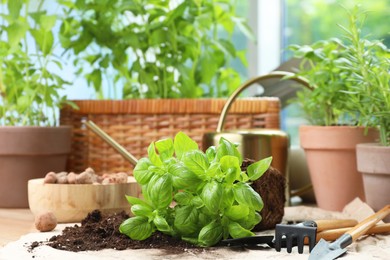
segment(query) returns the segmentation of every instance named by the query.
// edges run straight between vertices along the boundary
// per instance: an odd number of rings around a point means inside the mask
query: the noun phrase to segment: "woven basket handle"
[[[312,88],[309,83],[305,78],[297,76],[296,77],[294,73],[281,71],[273,71],[271,73],[256,77],[247,81],[233,92],[231,96],[229,97],[222,110],[221,115],[219,119],[217,127],[216,132],[222,132],[224,126],[227,113],[231,106],[233,102],[241,92],[250,86],[255,83],[257,83],[263,80],[273,78],[287,78],[295,81],[310,89],[312,89]]]

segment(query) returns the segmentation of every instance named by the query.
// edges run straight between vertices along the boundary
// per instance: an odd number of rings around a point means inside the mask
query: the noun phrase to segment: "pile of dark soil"
[[[75,252],[88,250],[95,251],[109,248],[118,250],[133,249],[163,249],[171,253],[183,253],[189,249],[203,251],[204,249],[176,238],[157,232],[147,239],[142,241],[134,240],[119,232],[119,227],[121,223],[130,217],[124,212],[116,213],[108,215],[103,215],[98,209],[88,214],[86,218],[82,220],[81,225],[75,225],[70,227],[66,227],[61,234],[50,238],[47,242],[33,242],[29,247],[30,252],[36,247],[44,244],[52,247],[56,249]]]

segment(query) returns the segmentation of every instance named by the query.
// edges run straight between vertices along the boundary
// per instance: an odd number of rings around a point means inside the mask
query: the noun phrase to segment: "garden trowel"
[[[309,260],[320,260],[322,259],[326,260],[335,259],[341,256],[347,251],[346,247],[363,235],[366,234],[369,229],[376,225],[376,223],[385,218],[390,212],[390,205],[386,205],[386,206],[376,213],[367,218],[341,236],[341,237],[331,243],[326,242],[324,239],[321,239],[313,249],[309,257]]]

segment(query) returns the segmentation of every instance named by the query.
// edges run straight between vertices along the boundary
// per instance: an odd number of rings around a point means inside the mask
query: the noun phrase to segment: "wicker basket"
[[[91,120],[137,158],[145,157],[147,153],[147,148],[152,141],[156,141],[163,138],[174,137],[177,132],[183,131],[201,145],[202,137],[204,133],[216,130],[221,111],[227,99],[141,99],[137,100],[78,100],[74,101],[78,106],[80,110],[74,110],[69,107],[63,108],[60,112],[60,125],[73,125],[73,138],[72,151],[68,163],[68,171],[80,172],[91,166],[97,173],[124,171],[130,173],[134,166],[123,159],[121,155],[83,125],[82,120]],[[237,99],[230,110],[226,120],[225,129],[266,128],[279,129],[279,119],[280,103],[278,98],[259,98]]]

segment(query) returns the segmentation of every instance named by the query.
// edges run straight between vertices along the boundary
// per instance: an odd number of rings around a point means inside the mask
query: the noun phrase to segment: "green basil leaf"
[[[233,187],[233,191],[235,199],[236,200],[237,200],[239,204],[246,205],[250,208],[259,211],[263,208],[263,202],[259,194],[251,187],[246,183],[235,183]]]
[[[146,183],[145,185],[141,185],[141,192],[145,201],[148,203],[150,203],[152,206],[153,204],[152,202],[151,204],[150,195],[149,197],[148,190],[148,186]]]
[[[208,247],[216,244],[222,239],[223,235],[223,229],[222,225],[218,222],[216,221],[212,221],[212,222],[205,226],[200,230],[198,240],[200,244],[200,245]]]
[[[185,134],[182,132],[180,132],[175,136],[174,141],[174,146],[175,154],[178,159],[182,159],[182,156],[186,153],[193,150],[198,150],[198,144]]]
[[[229,155],[225,155],[227,156],[223,156],[220,160],[221,166],[222,171],[226,172],[226,179],[225,177],[226,183],[231,184],[238,179],[241,173],[241,169],[240,167],[239,160],[237,157]]]
[[[223,228],[223,239],[225,239],[229,238],[230,235],[229,234],[228,226],[231,221],[230,219],[225,216],[222,216],[221,220],[221,224]]]
[[[242,157],[235,145],[226,139],[222,137],[221,137],[216,151],[216,155],[219,161],[223,156],[229,155],[237,157],[239,161],[239,165],[243,164],[242,163]]]
[[[224,171],[228,170],[230,168],[235,168],[240,169],[239,159],[235,156],[227,155],[225,156],[224,156],[220,159],[221,169]]]
[[[164,218],[161,216],[157,215],[153,220],[153,222],[157,229],[158,230],[166,234],[171,234],[172,230],[172,229],[169,225],[165,218]]]
[[[195,234],[198,230],[198,215],[199,213],[195,206],[191,205],[185,205],[187,206],[180,207],[176,207],[176,214],[174,222],[174,227],[178,230],[185,236],[189,236]]]
[[[244,182],[245,183],[249,181],[249,178],[247,174],[245,173],[247,172],[241,172],[238,180],[241,182]]]
[[[184,191],[183,192],[179,192],[174,195],[174,200],[178,203],[176,204],[183,205],[190,205],[192,200],[194,197],[190,192]]]
[[[173,140],[170,138],[161,140],[155,142],[155,146],[159,154],[161,159],[164,161],[172,157],[174,153],[174,149]]]
[[[254,236],[254,233],[249,230],[246,229],[242,227],[239,223],[235,222],[230,222],[230,223],[228,227],[230,236],[233,238],[238,238]]]
[[[236,222],[237,222],[243,227],[249,230],[252,230],[262,219],[261,215],[257,212],[253,210],[251,212],[250,210],[248,214],[245,218],[237,220]]]
[[[151,236],[154,231],[154,229],[152,225],[148,222],[148,218],[139,216],[135,216],[137,217],[132,217],[126,220],[120,225],[119,230],[121,233],[126,235],[132,239],[135,240],[144,240],[149,237]]]
[[[216,181],[211,181],[204,186],[201,195],[201,197],[207,209],[215,214],[219,214],[220,207],[223,197],[223,188],[222,184],[221,184]]]
[[[268,157],[252,164],[247,167],[247,174],[249,178],[249,179],[253,181],[258,179],[267,171],[270,166],[272,161],[272,157]]]
[[[216,148],[215,146],[211,146],[208,148],[207,149],[205,153],[209,161],[210,162],[211,162],[215,159],[216,155]]]
[[[153,172],[149,170],[149,167],[153,165],[149,159],[147,158],[141,158],[137,163],[133,171],[134,178],[135,178],[138,183],[142,185],[148,183],[153,175]]]
[[[192,191],[196,191],[198,187],[202,182],[198,175],[197,175],[188,169],[188,168],[181,164],[174,164],[169,166],[168,171],[168,172],[172,174],[173,182],[173,186],[178,189],[187,189]]]
[[[125,195],[125,196],[127,200],[130,205],[134,205],[139,204],[146,207],[149,207],[151,211],[154,210],[152,206],[145,201],[139,198],[131,196]]]
[[[197,245],[199,244],[198,238],[197,237],[193,237],[183,236],[181,238],[182,240],[192,244]]]
[[[228,208],[232,206],[235,200],[233,191],[231,187],[225,187],[223,191],[223,199],[222,204],[223,202],[223,208]]]
[[[246,217],[249,213],[249,207],[245,205],[233,205],[225,211],[225,216],[226,216],[230,219],[235,221]]]
[[[209,163],[205,154],[202,152],[198,150],[194,150],[186,153],[182,160],[185,166],[191,171],[201,177],[205,175],[206,171],[209,167]]]
[[[139,216],[150,217],[152,216],[153,210],[150,206],[146,206],[141,204],[136,204],[131,207],[131,211],[135,216]]]
[[[232,168],[229,168],[225,173],[225,182],[230,186],[234,183],[237,178],[238,177],[236,176],[240,176],[239,174],[237,175],[237,173],[236,169]]]
[[[220,163],[216,162],[212,162],[206,172],[206,174],[207,176],[212,178],[214,177],[221,176],[222,174]]]
[[[156,152],[155,146],[153,142],[149,145],[148,150],[148,156],[150,161],[156,166],[162,166],[162,162],[159,156]]]
[[[172,201],[173,198],[172,191],[173,193],[172,178],[170,174],[165,174],[161,176],[155,175],[153,176],[147,186],[147,192],[152,203],[157,209],[162,209],[168,207]]]

